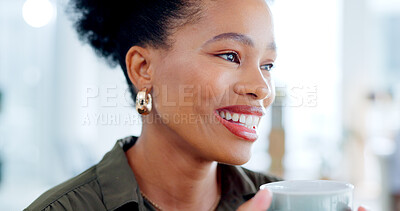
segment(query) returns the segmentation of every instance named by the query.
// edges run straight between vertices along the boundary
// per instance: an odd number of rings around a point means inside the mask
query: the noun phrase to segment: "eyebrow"
[[[245,45],[252,47],[256,46],[255,45],[252,39],[246,35],[238,33],[234,33],[232,32],[230,33],[226,33],[220,34],[207,41],[203,46],[213,42],[224,40],[232,40],[237,41]],[[273,40],[267,47],[267,50],[271,50],[276,51],[276,44]]]

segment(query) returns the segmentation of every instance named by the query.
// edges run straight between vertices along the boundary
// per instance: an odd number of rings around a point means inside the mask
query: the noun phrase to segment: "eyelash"
[[[232,62],[239,64],[241,63],[241,61],[238,53],[234,52],[227,52],[229,53],[224,53],[216,55],[217,56],[227,61]],[[261,68],[263,70],[271,71],[274,66],[274,64],[270,63],[272,64],[266,64],[261,66]],[[264,66],[266,67],[265,69],[263,68]],[[224,57],[225,56],[227,57]]]
[[[229,52],[225,53],[216,55],[220,57],[223,59],[228,61],[233,62],[240,64],[241,60],[240,62],[240,58],[238,54],[239,53],[233,52]],[[229,55],[233,55],[234,56],[230,58],[228,57],[224,58],[223,56],[227,56]],[[232,61],[229,59],[234,59],[234,61]]]
[[[265,69],[261,68],[261,69],[266,70],[269,72],[270,71],[274,68],[274,64],[270,63],[272,64],[261,65],[263,66],[260,67],[267,66],[267,69]]]

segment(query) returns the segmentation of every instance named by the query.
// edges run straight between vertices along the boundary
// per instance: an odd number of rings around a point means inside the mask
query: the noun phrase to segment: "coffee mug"
[[[345,182],[322,180],[294,180],[292,181],[287,181],[275,182],[262,185],[259,189],[268,189],[273,193],[271,205],[268,211],[352,211],[352,202],[354,185]]]

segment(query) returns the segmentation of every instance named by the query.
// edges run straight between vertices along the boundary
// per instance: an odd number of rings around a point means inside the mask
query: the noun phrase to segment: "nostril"
[[[248,93],[248,95],[250,95],[255,98],[257,98],[257,95],[254,93]]]

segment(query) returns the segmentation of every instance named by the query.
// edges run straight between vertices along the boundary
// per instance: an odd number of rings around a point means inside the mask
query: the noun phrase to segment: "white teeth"
[[[231,120],[232,118],[231,114],[228,112],[226,112],[226,120]]]
[[[246,117],[243,113],[241,116],[240,114],[240,120],[238,120],[242,123],[246,123]]]
[[[225,118],[225,112],[223,111],[221,111],[220,116],[223,118]]]
[[[232,120],[236,122],[239,120],[239,114],[235,113],[232,115]]]
[[[250,129],[253,125],[252,124],[253,120],[252,122],[252,116],[247,116],[245,124],[246,124],[246,127],[247,125]]]
[[[260,118],[256,116],[253,117],[253,121],[252,125],[254,126],[258,126]]]
[[[231,113],[227,111],[222,111],[218,112],[217,110],[217,113],[223,118],[227,120],[231,120],[250,129],[256,130],[258,126],[260,119],[260,117],[258,116],[241,114],[235,113]]]

